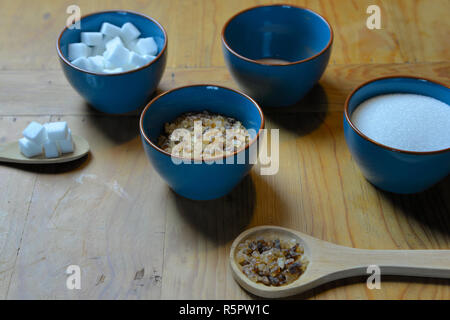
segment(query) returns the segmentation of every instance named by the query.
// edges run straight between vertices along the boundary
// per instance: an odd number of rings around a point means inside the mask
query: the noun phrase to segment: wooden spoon
[[[73,135],[72,136],[74,147],[74,151],[71,153],[64,154],[56,158],[45,158],[45,155],[42,154],[38,156],[32,158],[28,158],[23,155],[20,151],[18,141],[9,144],[3,147],[0,147],[0,162],[16,163],[31,164],[49,164],[62,163],[72,161],[81,158],[89,152],[89,145],[87,141],[83,138],[79,136]]]
[[[348,277],[365,275],[369,277],[372,273],[367,273],[368,266],[377,265],[380,269],[381,275],[394,275],[441,278],[450,278],[450,250],[371,250],[357,249],[338,245],[315,238],[294,230],[272,226],[260,226],[248,230],[239,235],[233,243],[230,252],[230,263],[232,272],[235,279],[243,288],[258,296],[269,298],[280,298],[298,294],[328,282]],[[272,239],[276,238],[288,240],[295,239],[303,246],[305,256],[309,262],[305,272],[295,281],[284,286],[269,286],[251,281],[241,270],[235,259],[238,244],[248,239],[254,239],[258,237]]]

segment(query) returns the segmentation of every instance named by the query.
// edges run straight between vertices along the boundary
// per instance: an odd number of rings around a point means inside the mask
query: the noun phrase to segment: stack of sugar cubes
[[[74,149],[71,132],[66,122],[52,122],[42,125],[38,122],[32,121],[25,129],[22,133],[24,137],[19,140],[19,147],[22,154],[29,158],[40,155],[44,152],[46,158],[56,158],[61,154],[73,152]]]
[[[72,64],[84,70],[97,73],[118,73],[135,69],[143,66],[154,60],[158,52],[158,47],[153,37],[139,38],[141,34],[139,30],[130,22],[125,23],[120,27],[107,22],[103,22],[100,32],[81,32],[81,42],[68,44],[68,57]]]

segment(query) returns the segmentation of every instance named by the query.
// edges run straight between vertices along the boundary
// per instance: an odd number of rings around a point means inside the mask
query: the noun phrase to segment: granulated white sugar
[[[450,106],[443,102],[433,98],[425,96],[413,94],[389,94],[377,96],[369,99],[360,104],[354,111],[351,116],[351,120],[358,130],[371,139],[386,146],[397,149],[411,151],[433,151],[445,149],[450,147]]]

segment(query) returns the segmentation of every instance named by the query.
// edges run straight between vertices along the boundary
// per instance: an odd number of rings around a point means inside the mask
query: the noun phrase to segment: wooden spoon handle
[[[354,267],[361,266],[367,267],[370,265],[377,265],[380,269],[382,275],[398,275],[423,277],[450,278],[450,250],[373,250],[351,249],[352,254],[349,257],[348,263]]]

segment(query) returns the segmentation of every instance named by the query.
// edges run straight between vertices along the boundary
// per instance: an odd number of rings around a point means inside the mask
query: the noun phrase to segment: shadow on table
[[[126,113],[120,114],[111,114],[102,112],[93,107],[92,105],[85,101],[84,102],[84,107],[89,113],[90,114],[102,115],[107,116],[119,117],[134,116],[139,117],[143,110],[147,104],[149,102],[154,98],[164,92],[165,91],[158,87],[155,91],[148,99],[146,103],[137,109]]]
[[[93,127],[97,128],[112,141],[118,144],[130,141],[139,136],[139,120],[141,114],[147,103],[136,110],[121,114],[110,114],[101,112],[97,110],[91,105],[85,101],[84,106],[90,112],[86,119],[91,122]],[[163,92],[160,88],[157,88],[155,92],[148,100],[149,102],[155,97]]]
[[[450,176],[447,176],[445,179],[426,191],[416,194],[404,195],[391,193],[378,189],[382,197],[386,199],[392,204],[396,211],[399,211],[403,213],[408,217],[412,218],[433,231],[448,237],[450,236]]]
[[[249,228],[252,221],[252,226],[267,225],[284,225],[286,210],[285,206],[281,198],[269,184],[256,173],[247,175],[238,186],[235,187],[232,192],[224,197],[215,200],[205,201],[196,201],[187,199],[180,196],[173,192],[176,205],[178,211],[184,220],[195,229],[213,241],[219,244],[225,244],[233,240],[242,232]],[[256,209],[256,193],[264,200]]]
[[[88,166],[92,158],[91,152],[79,159],[64,163],[50,164],[27,164],[5,163],[1,163],[1,166],[9,167],[29,172],[48,174],[59,174],[77,170],[81,170]]]
[[[257,209],[253,220],[255,221],[254,226],[269,225],[273,225],[285,227],[292,227],[292,216],[287,207],[284,198],[276,188],[271,185],[270,180],[274,180],[273,176],[266,176],[262,175],[257,171],[253,176],[253,180],[256,186],[260,201]],[[256,171],[260,169],[260,167],[253,169]]]
[[[116,144],[121,144],[127,142],[136,138],[139,134],[139,117],[136,115],[119,115],[97,114],[93,114],[85,117],[86,121],[90,123],[90,127],[98,129],[99,134],[106,136],[110,140]]]
[[[178,195],[173,192],[176,206],[183,219],[193,228],[211,240],[219,244],[224,244],[233,239],[248,226],[252,218],[256,201],[255,188],[254,184],[250,175],[247,175],[233,191],[224,197],[214,200],[202,201],[198,201],[187,199]]]
[[[262,109],[267,120],[270,120],[272,128],[284,130],[288,130],[300,136],[306,135],[318,128],[323,123],[328,111],[328,101],[326,93],[324,89],[320,84],[316,84],[304,98],[295,105],[286,107],[267,107]]]

